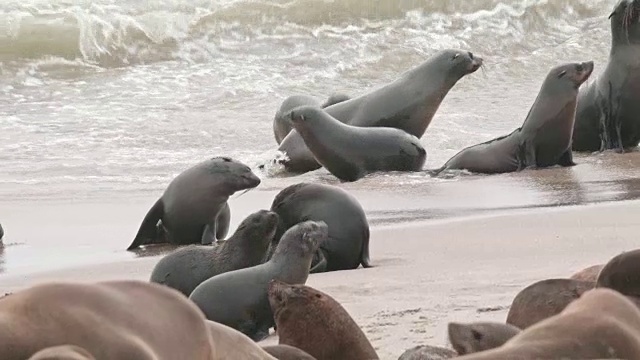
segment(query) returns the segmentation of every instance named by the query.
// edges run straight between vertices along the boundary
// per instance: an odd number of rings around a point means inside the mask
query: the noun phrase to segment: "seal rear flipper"
[[[129,251],[137,248],[142,245],[156,243],[157,239],[157,227],[158,221],[164,216],[164,205],[161,197],[150,209],[143,220],[136,236],[131,244],[127,249]]]
[[[564,153],[563,153],[558,161],[558,165],[562,166],[563,167],[571,167],[576,165],[576,164],[573,160],[571,147]]]
[[[201,245],[209,245],[213,244],[216,240],[216,231],[217,227],[216,224],[216,220],[215,220],[211,223],[206,225],[203,229],[203,230],[201,238]]]
[[[437,169],[428,169],[423,171],[425,172],[432,177],[436,177],[437,176],[446,169],[446,166],[442,166],[441,168]]]
[[[326,256],[322,250],[323,249],[318,249],[315,255],[314,256],[314,262],[316,262],[316,264],[311,266],[309,273],[317,273],[326,272],[327,270],[328,262]]]

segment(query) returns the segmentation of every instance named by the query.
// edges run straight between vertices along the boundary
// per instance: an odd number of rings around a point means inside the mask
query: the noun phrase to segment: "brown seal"
[[[110,281],[91,284],[61,283],[47,283],[14,293],[0,301],[0,352],[3,360],[24,360],[45,348],[72,344],[82,348],[99,360],[139,359],[144,360],[213,359],[211,338],[208,334],[204,316],[198,308],[177,291],[161,285],[137,281]]]
[[[443,360],[453,358],[458,355],[455,351],[445,348],[426,345],[420,345],[407,350],[400,356],[398,360]]]
[[[292,346],[281,344],[280,345],[264,346],[263,349],[278,360],[317,360],[315,358],[304,351]]]
[[[364,333],[347,312],[338,302],[328,295],[305,285],[290,285],[280,281],[274,280],[269,283],[269,302],[273,312],[279,338],[279,343],[297,347],[319,360],[367,360],[378,359],[376,352]]]
[[[457,351],[458,355],[463,355],[487,350],[499,347],[516,335],[522,331],[513,325],[507,324],[488,322],[481,322],[466,324],[452,322],[448,324],[448,331],[449,339],[453,348]]]
[[[595,289],[587,292],[579,299],[569,305],[559,314],[543,321],[525,330],[498,348],[459,357],[460,360],[539,359],[640,359],[640,312],[636,306],[624,296],[617,292],[609,289]]]
[[[568,279],[548,279],[533,284],[520,291],[514,299],[510,308],[507,318],[506,323],[513,325],[521,329],[525,329],[538,322],[561,312],[568,304],[577,299],[585,292],[593,288],[595,283]]]
[[[595,283],[597,280],[598,276],[604,265],[600,264],[601,265],[595,265],[591,266],[573,274],[570,279],[582,281],[587,281]]]
[[[636,250],[628,251],[614,257],[608,261],[600,272],[596,283],[596,287],[603,287],[613,289],[625,295],[629,296],[640,297],[640,249]]]
[[[96,360],[94,356],[84,349],[80,347],[73,345],[64,345],[60,346],[57,346],[46,348],[37,352],[37,353],[31,356],[28,360]]]
[[[205,320],[214,345],[213,354],[213,359],[220,360],[230,359],[239,360],[277,360],[248,337],[242,333],[225,325],[213,321]]]

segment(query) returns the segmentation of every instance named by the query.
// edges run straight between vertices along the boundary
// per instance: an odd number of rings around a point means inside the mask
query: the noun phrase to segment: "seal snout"
[[[587,61],[589,62],[584,62],[576,65],[576,70],[578,73],[578,75],[580,83],[582,83],[588,79],[592,73],[594,69],[594,62],[592,61]]]
[[[475,56],[470,52],[469,51],[469,56],[471,60],[470,71],[470,72],[474,72],[478,70],[483,64],[483,58],[476,56]]]

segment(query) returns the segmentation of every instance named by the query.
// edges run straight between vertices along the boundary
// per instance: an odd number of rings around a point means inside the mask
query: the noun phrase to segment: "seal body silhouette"
[[[326,107],[327,113],[338,120],[349,125],[364,127],[390,127],[402,130],[418,138],[422,137],[446,95],[463,76],[475,72],[482,64],[482,59],[466,51],[450,49],[439,51],[417,67],[405,72],[395,81],[357,97]],[[283,140],[278,149],[289,158],[282,163],[288,171],[302,173],[314,170],[321,167],[296,131],[292,130]]]
[[[224,211],[229,211],[226,203],[229,197],[238,191],[254,188],[260,184],[260,179],[253,173],[249,167],[237,161],[227,157],[216,157],[200,163],[184,171],[171,182],[160,199],[154,204],[145,217],[134,240],[127,250],[135,249],[142,245],[159,243],[157,224],[160,219],[162,223],[162,227],[166,232],[166,238],[170,243],[181,245],[200,243],[204,245],[208,245],[215,241],[218,235],[222,235],[217,229],[220,215],[227,223],[220,226],[228,228],[228,215]]]
[[[487,350],[499,347],[516,335],[522,331],[514,325],[489,322],[483,322],[465,324],[452,322],[448,324],[448,335],[452,346],[456,351],[458,355],[463,355]]]
[[[595,283],[598,277],[599,273],[605,265],[594,265],[579,271],[573,274],[569,279],[584,281],[589,281]]]
[[[191,294],[189,298],[203,311],[208,319],[218,322],[240,331],[255,341],[259,341],[267,336],[269,330],[274,324],[273,315],[268,300],[267,291],[270,280],[277,279],[293,283],[305,283],[308,277],[312,258],[320,243],[326,239],[328,233],[327,224],[320,222],[307,221],[296,225],[287,231],[283,236],[273,256],[268,262],[252,267],[224,273],[213,277],[200,284]]]
[[[625,252],[614,257],[608,261],[599,273],[596,283],[596,287],[601,287],[613,289],[627,296],[640,297],[640,249]]]
[[[551,70],[544,81],[537,97],[522,126],[510,134],[487,142],[472,146],[462,150],[448,161],[435,174],[447,169],[465,169],[472,172],[489,174],[513,172],[528,168],[542,168],[556,165],[565,166],[574,166],[571,148],[571,143],[578,90],[581,84],[588,79],[592,72],[594,66],[593,62],[567,64],[556,67]]]
[[[269,302],[273,311],[280,343],[296,347],[304,351],[319,360],[361,360],[378,359],[376,352],[366,336],[344,308],[330,296],[310,287],[303,285],[291,285],[274,279],[269,286]]]
[[[271,210],[279,215],[279,224],[268,254],[267,260],[276,248],[281,237],[288,229],[303,221],[309,220],[325,222],[329,226],[328,239],[322,243],[314,256],[312,264],[311,273],[340,270],[357,269],[361,263],[363,267],[370,267],[369,246],[370,230],[364,209],[355,197],[339,187],[323,184],[299,183],[283,189],[274,199],[271,206]]]
[[[192,245],[178,249],[166,256],[157,263],[151,274],[150,281],[162,284],[173,288],[181,292],[188,297],[197,286],[204,281],[216,275],[227,272],[257,265],[261,263],[275,234],[278,223],[278,217],[275,213],[264,210],[260,210],[243,220],[234,234],[228,240],[216,242],[213,246],[206,246]]]
[[[617,4],[610,16],[612,38],[609,59],[605,69],[594,82],[581,90],[578,100],[573,141],[573,149],[577,151],[594,151],[612,149],[621,152],[628,148],[636,148],[640,140],[640,85],[640,0],[621,0]]]

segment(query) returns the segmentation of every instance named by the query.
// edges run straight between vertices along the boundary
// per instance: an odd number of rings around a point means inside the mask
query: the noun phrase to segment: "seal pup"
[[[60,346],[56,346],[43,349],[31,356],[28,360],[96,360],[95,357],[88,352],[84,349],[74,345],[64,345]]]
[[[271,355],[247,336],[236,330],[225,325],[209,320],[205,320],[214,345],[212,360],[225,360],[229,359],[238,360],[276,360],[277,358]]]
[[[263,346],[263,349],[270,354],[279,360],[318,360],[302,350],[292,346],[282,344],[282,345]]]
[[[398,360],[443,360],[453,358],[458,355],[455,351],[446,348],[427,345],[421,345],[409,349],[402,353]]]
[[[627,296],[640,297],[640,249],[624,252],[614,257],[607,262],[600,272],[596,281],[596,287],[601,287],[613,289]]]
[[[280,144],[284,138],[291,131],[292,127],[290,123],[286,118],[287,114],[294,108],[304,105],[320,106],[322,108],[336,104],[351,99],[348,95],[340,93],[334,93],[322,104],[315,98],[307,95],[294,95],[285,99],[275,114],[273,126],[274,136],[278,144]]]
[[[458,355],[463,355],[487,350],[499,347],[516,335],[522,331],[514,325],[491,322],[479,322],[466,324],[462,323],[450,322],[448,325],[448,334],[449,340],[452,346],[456,351]]]
[[[432,172],[433,176],[446,169],[465,169],[472,172],[489,174],[513,172],[529,168],[542,168],[557,165],[568,167],[574,165],[571,149],[571,143],[578,88],[589,78],[594,66],[593,62],[567,64],[555,67],[548,74],[542,85],[538,95],[522,126],[509,134],[484,143],[465,148],[445,163],[443,167]]]
[[[197,286],[204,281],[216,275],[227,272],[257,265],[261,263],[275,234],[278,223],[278,215],[271,211],[261,210],[250,215],[242,221],[233,235],[225,241],[218,241],[212,246],[191,245],[178,249],[161,259],[155,266],[149,281],[159,283],[174,288],[188,297]]]
[[[328,239],[321,244],[313,259],[311,273],[330,271],[355,269],[361,265],[366,268],[370,267],[369,246],[370,230],[364,209],[355,197],[339,187],[324,184],[298,183],[282,190],[274,199],[271,206],[271,210],[279,215],[279,222],[278,227],[266,259],[268,260],[273,252],[277,247],[281,237],[288,229],[302,221],[311,220],[325,222],[329,228]]]
[[[378,359],[376,352],[366,336],[344,308],[335,300],[327,294],[305,285],[294,285],[276,280],[270,282],[268,291],[269,301],[277,327],[279,343],[297,347],[319,360],[365,360]]]
[[[358,127],[342,123],[330,115],[323,109],[313,106],[300,106],[291,111],[288,117],[294,127],[318,162],[340,180],[350,182],[355,181],[370,173],[382,171],[398,171],[413,172],[421,170],[426,160],[426,151],[418,138],[399,129],[388,127]]]
[[[0,352],[3,360],[23,360],[46,348],[71,344],[82,348],[99,360],[141,359],[169,360],[180,359],[212,359],[213,344],[207,330],[203,314],[196,306],[177,291],[161,285],[138,281],[108,281],[91,284],[61,282],[45,283],[15,293],[0,300]]]
[[[177,176],[168,186],[161,198],[154,204],[145,217],[135,238],[127,250],[132,250],[146,244],[158,243],[157,234],[157,224],[160,219],[166,232],[166,239],[173,244],[182,245],[200,243],[205,246],[211,244],[216,238],[219,217],[222,210],[222,219],[227,218],[223,210],[227,206],[226,202],[235,192],[254,188],[260,184],[260,179],[244,164],[228,157],[215,157],[198,164],[186,170]],[[228,223],[220,226],[228,227]]]
[[[261,340],[268,336],[268,331],[275,323],[268,299],[267,292],[270,280],[275,279],[297,284],[305,283],[308,277],[312,258],[318,247],[327,238],[328,230],[327,226],[324,222],[305,221],[291,228],[284,234],[272,258],[266,263],[252,267],[224,273],[213,277],[200,284],[192,293],[189,298],[203,311],[208,319],[218,322],[240,331],[256,342]]]
[[[446,49],[438,52],[416,67],[405,72],[396,80],[357,97],[326,107],[327,113],[341,122],[354,126],[367,127],[390,127],[399,129],[419,138],[424,134],[444,98],[460,79],[466,75],[474,72],[482,65],[483,60],[467,51],[452,49]],[[289,159],[282,162],[288,171],[298,173],[311,171],[321,167],[296,131],[291,131],[283,140],[278,149]]]
[[[610,289],[595,289],[587,292],[579,299],[575,301],[559,314],[542,321],[518,334],[498,348],[459,357],[460,360],[472,360],[541,359],[640,359],[640,312],[636,306],[624,296]]]
[[[570,303],[578,298],[585,292],[594,288],[595,283],[568,279],[548,279],[529,285],[517,294],[512,303],[505,323],[513,325],[521,329],[525,329],[536,323],[559,313]]]
[[[594,265],[584,269],[571,275],[570,279],[582,281],[587,281],[595,283],[598,277],[598,275],[604,266],[605,265]]]
[[[595,81],[581,91],[578,100],[573,140],[573,150],[578,151],[600,151],[612,149],[623,153],[625,149],[637,147],[640,140],[640,119],[637,114],[640,113],[640,0],[620,0],[609,17],[611,25],[611,47],[608,62],[604,70]]]

